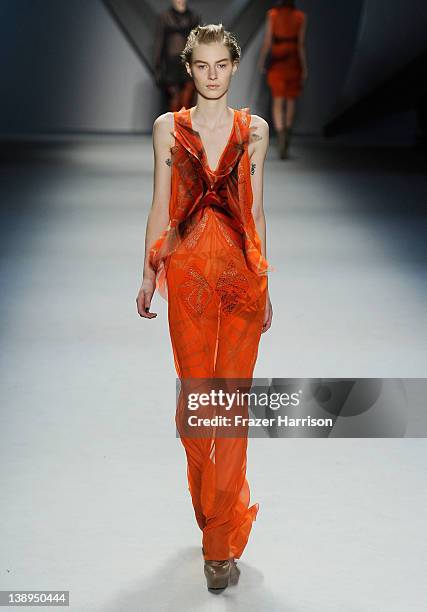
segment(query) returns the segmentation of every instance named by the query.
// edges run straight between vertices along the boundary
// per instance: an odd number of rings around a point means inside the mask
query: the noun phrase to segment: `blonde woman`
[[[250,504],[250,494],[246,474],[247,431],[242,427],[234,438],[218,437],[216,428],[203,430],[205,435],[189,435],[185,401],[189,390],[203,389],[215,379],[233,383],[234,378],[252,379],[260,338],[272,325],[272,308],[268,288],[268,270],[272,269],[266,259],[266,223],[263,208],[263,167],[268,145],[268,124],[263,118],[249,113],[249,108],[235,109],[228,106],[227,95],[240,61],[240,49],[234,36],[220,25],[198,26],[190,32],[181,59],[197,90],[197,102],[194,107],[159,116],[152,127],[155,159],[153,203],[147,221],[143,280],[137,296],[138,313],[149,321],[158,315],[150,309],[155,288],[168,302],[168,321],[176,371],[184,390],[180,395],[176,411],[176,423],[186,453],[188,484],[197,524],[202,532],[202,549],[208,589],[220,590],[237,581],[239,573],[236,562],[246,546],[258,509],[258,503]],[[200,413],[206,415],[213,406],[209,406]]]

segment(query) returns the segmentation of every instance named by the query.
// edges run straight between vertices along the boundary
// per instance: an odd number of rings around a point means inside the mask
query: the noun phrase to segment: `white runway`
[[[184,448],[175,436],[175,373],[168,331],[166,302],[156,294],[152,304],[158,318],[144,321],[137,315],[135,300],[141,280],[146,219],[152,196],[152,150],[149,136],[140,138],[78,138],[29,147],[25,155],[1,166],[2,231],[1,264],[1,503],[0,590],[69,590],[71,612],[196,612],[221,610],[281,612],[422,612],[427,602],[426,569],[427,446],[425,439],[249,439],[247,474],[253,501],[261,507],[240,563],[240,583],[216,597],[206,590],[199,532],[187,488]],[[425,377],[427,364],[426,177],[418,154],[404,150],[359,150],[296,139],[291,161],[278,161],[272,140],[265,171],[264,205],[267,224],[267,257],[275,269],[269,280],[274,315],[272,327],[261,339],[255,377]]]

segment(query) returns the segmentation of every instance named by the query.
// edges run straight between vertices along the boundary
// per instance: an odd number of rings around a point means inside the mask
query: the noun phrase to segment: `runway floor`
[[[3,147],[1,166],[1,346],[1,506],[0,589],[69,590],[71,612],[178,611],[228,610],[284,612],[420,612],[425,609],[427,558],[425,507],[427,503],[426,439],[249,439],[248,476],[253,502],[258,501],[261,509],[241,561],[241,581],[216,598],[206,590],[198,529],[187,488],[184,450],[175,433],[175,374],[167,324],[167,303],[157,294],[152,302],[158,318],[144,321],[137,315],[135,299],[141,281],[146,218],[152,198],[152,151],[150,137],[72,137]],[[278,161],[272,139],[265,170],[264,205],[267,223],[267,256],[276,269],[269,282],[274,314],[271,330],[262,336],[255,377],[425,377],[427,361],[427,224],[425,156],[409,149],[368,149],[296,139],[290,161]]]

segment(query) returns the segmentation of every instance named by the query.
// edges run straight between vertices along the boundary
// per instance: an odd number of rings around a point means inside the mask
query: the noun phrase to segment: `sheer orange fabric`
[[[195,381],[200,380],[200,389],[208,379],[252,378],[256,360],[266,304],[267,274],[272,268],[263,256],[251,209],[252,197],[248,149],[251,133],[249,108],[234,110],[234,122],[227,144],[214,171],[208,166],[207,157],[199,133],[192,128],[190,109],[182,109],[174,114],[174,129],[175,145],[172,150],[172,183],[168,227],[151,247],[150,262],[156,272],[156,287],[168,303],[169,330],[177,375],[181,381]],[[246,475],[247,436],[218,438],[215,429],[207,437],[191,437],[186,435],[184,401],[182,388],[176,408],[176,425],[186,453],[188,485],[197,522],[203,533],[204,558],[217,560],[240,557],[247,543],[258,509],[258,504],[249,505],[250,493]]]

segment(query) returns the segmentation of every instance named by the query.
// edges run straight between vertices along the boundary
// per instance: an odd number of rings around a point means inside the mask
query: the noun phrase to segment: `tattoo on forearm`
[[[165,163],[169,166],[171,166],[172,162],[170,158],[169,158],[165,160]]]
[[[254,175],[255,171],[256,165],[255,163],[251,163],[251,175]]]

